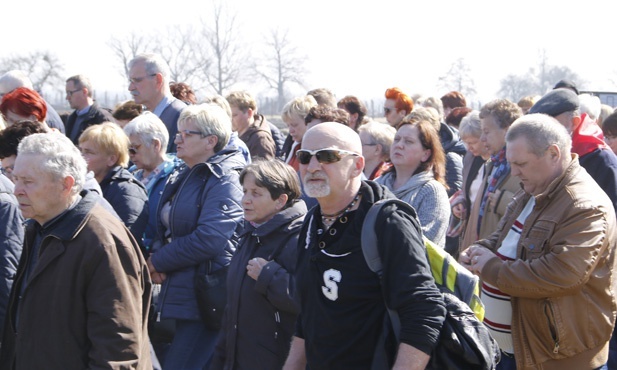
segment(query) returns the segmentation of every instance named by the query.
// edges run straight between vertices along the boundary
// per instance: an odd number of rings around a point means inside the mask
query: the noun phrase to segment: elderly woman
[[[450,216],[450,206],[444,178],[445,170],[445,155],[437,131],[428,121],[419,121],[406,118],[401,121],[390,150],[390,157],[393,167],[385,174],[376,180],[387,187],[400,199],[412,205],[416,211],[422,228],[423,235],[441,247],[445,247],[445,238]]]
[[[168,177],[175,169],[177,161],[172,157],[166,154],[166,150],[169,139],[169,133],[164,123],[154,114],[150,112],[145,112],[132,120],[123,129],[129,139],[130,145],[128,150],[131,161],[134,165],[128,171],[145,186],[148,196],[149,219],[143,238],[145,250],[149,253],[156,231],[157,220],[156,216],[159,200]]]
[[[299,200],[300,188],[298,177],[293,168],[279,161],[257,161],[244,169],[240,176],[244,192],[242,202],[245,218],[245,226],[237,252],[232,259],[228,279],[228,302],[221,333],[211,369],[280,369],[285,361],[299,308],[292,298],[288,289],[291,271],[295,268],[298,236],[307,209],[303,201]]]
[[[122,221],[140,244],[148,221],[148,199],[145,187],[126,169],[129,157],[128,153],[129,141],[127,136],[119,126],[110,122],[91,126],[85,130],[79,138],[79,148],[88,165],[88,170],[93,172],[94,177],[99,184],[104,197],[111,205]]]
[[[178,157],[186,163],[170,176],[159,201],[157,233],[152,252],[148,260],[148,265],[154,282],[162,285],[156,315],[161,319],[174,319],[176,324],[176,331],[170,347],[162,360],[163,369],[203,369],[211,359],[219,331],[211,329],[201,318],[197,303],[194,281],[199,265],[208,265],[212,273],[228,266],[236,246],[236,229],[241,226],[242,214],[241,202],[242,192],[238,174],[246,163],[240,151],[235,148],[226,148],[231,134],[231,122],[226,113],[218,106],[210,104],[188,105],[182,112],[178,121],[178,132],[175,138]]]
[[[381,176],[391,165],[389,161],[390,154],[390,150],[396,131],[393,127],[387,124],[375,121],[371,121],[359,127],[358,131],[362,144],[362,154],[365,159],[364,175],[369,180],[373,180]]]

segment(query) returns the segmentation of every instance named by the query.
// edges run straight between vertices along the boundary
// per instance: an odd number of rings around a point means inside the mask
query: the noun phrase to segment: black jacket
[[[81,124],[77,135],[73,135],[73,128],[76,123],[77,119],[77,111],[72,112],[68,118],[65,126],[66,136],[70,138],[76,146],[78,144],[78,140],[84,130],[93,125],[98,124],[109,121],[110,122],[116,122],[112,115],[108,110],[101,108],[95,101],[90,108]]]
[[[303,201],[296,201],[292,206],[278,213],[269,221],[256,229],[247,221],[236,253],[232,259],[228,275],[227,285],[228,297],[227,306],[211,369],[281,369],[288,353],[292,334],[299,307],[298,303],[290,296],[289,285],[290,276],[296,264],[298,235],[307,210]],[[249,260],[256,257],[263,258],[270,261],[262,270],[257,281],[246,274],[246,267]],[[259,358],[259,363],[254,362]]]

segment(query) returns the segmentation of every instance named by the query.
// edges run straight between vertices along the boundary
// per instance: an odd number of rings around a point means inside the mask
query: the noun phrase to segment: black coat
[[[73,128],[77,120],[77,111],[74,111],[68,118],[65,126],[66,136],[70,138],[72,142],[76,145],[78,145],[78,140],[84,130],[93,125],[98,124],[105,122],[116,122],[112,115],[108,110],[102,108],[95,102],[90,108],[81,124],[77,135],[72,135]]]
[[[287,356],[299,307],[298,303],[290,296],[289,282],[296,263],[298,236],[307,210],[303,201],[296,201],[292,206],[278,213],[269,221],[256,229],[247,222],[237,251],[232,259],[228,275],[228,301],[223,323],[211,369],[280,369]],[[270,261],[262,270],[257,281],[247,275],[246,267],[249,260],[256,257],[260,257]]]

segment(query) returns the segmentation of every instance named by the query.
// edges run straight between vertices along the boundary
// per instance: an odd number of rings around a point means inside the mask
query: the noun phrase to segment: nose
[[[307,171],[308,171],[312,173],[321,169],[321,162],[320,164],[316,157],[317,156],[312,156],[307,166]]]

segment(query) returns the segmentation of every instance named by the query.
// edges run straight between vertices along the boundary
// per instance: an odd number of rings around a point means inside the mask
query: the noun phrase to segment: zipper
[[[275,321],[277,324],[277,328],[278,328],[281,321],[280,320],[280,316],[279,311],[275,311]],[[278,339],[278,329],[274,334],[274,338],[275,340]]]
[[[559,334],[558,334],[553,305],[551,304],[550,300],[546,299],[544,309],[548,325],[553,341],[553,353],[556,354],[559,352],[560,344]]]

